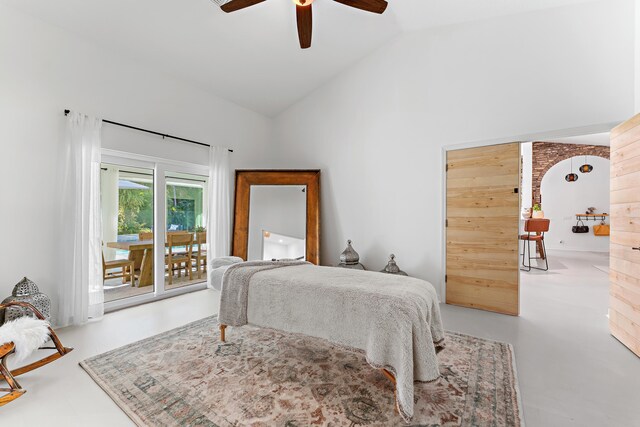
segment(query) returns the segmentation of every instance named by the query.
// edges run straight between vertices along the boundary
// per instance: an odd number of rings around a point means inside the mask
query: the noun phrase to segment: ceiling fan
[[[312,4],[314,0],[292,0],[296,7],[297,24],[300,47],[304,49],[311,47],[312,31]],[[386,0],[333,0],[345,5],[373,13],[382,14],[385,10],[388,4]],[[230,0],[221,6],[222,10],[227,13],[233,12],[262,2],[266,0]]]

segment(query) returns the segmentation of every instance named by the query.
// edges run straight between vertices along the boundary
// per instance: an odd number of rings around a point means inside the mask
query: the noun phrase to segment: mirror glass
[[[307,206],[306,205],[306,185],[252,185],[250,190],[248,244],[247,260],[305,259]]]

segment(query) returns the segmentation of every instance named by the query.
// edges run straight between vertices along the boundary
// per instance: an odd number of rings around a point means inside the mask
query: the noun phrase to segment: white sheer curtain
[[[85,324],[89,319],[101,318],[104,312],[104,299],[102,275],[100,189],[101,135],[102,120],[72,112],[67,116],[67,128],[63,151],[63,162],[60,166],[64,172],[61,197],[62,203],[59,256],[61,269],[58,286],[58,306],[56,324],[61,326]]]
[[[211,272],[216,259],[222,257],[229,255],[231,239],[230,180],[229,153],[228,148],[211,146],[209,157],[209,179],[207,235],[208,252],[207,256],[208,262],[208,271]],[[212,287],[211,279],[211,275],[208,273],[208,287]]]

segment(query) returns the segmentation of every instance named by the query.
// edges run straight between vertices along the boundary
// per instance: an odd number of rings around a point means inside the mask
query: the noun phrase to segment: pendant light
[[[587,157],[585,154],[585,162],[581,167],[580,165],[579,171],[582,173],[589,173],[593,170],[593,166],[591,165],[587,162]]]
[[[571,158],[571,169],[570,173],[565,176],[565,180],[568,182],[574,182],[578,180],[578,175],[574,173],[573,174],[573,169],[572,162],[573,158]]]

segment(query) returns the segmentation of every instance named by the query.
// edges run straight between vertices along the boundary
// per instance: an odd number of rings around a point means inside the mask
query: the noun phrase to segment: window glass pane
[[[111,301],[154,292],[153,273],[153,249],[154,213],[153,170],[103,163],[101,173],[101,200],[103,235],[103,269],[105,302]]]
[[[166,229],[167,233],[165,289],[172,289],[206,281],[206,234],[205,227],[206,216],[207,178],[203,176],[178,173],[166,173]]]

